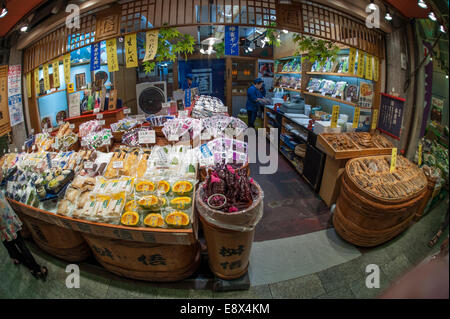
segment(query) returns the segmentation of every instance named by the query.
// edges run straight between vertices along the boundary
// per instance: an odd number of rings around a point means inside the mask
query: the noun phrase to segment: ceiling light
[[[206,39],[205,38],[202,42],[201,40],[201,44],[203,44],[211,46],[217,43],[223,42],[222,41],[222,40],[215,37],[210,37]]]
[[[442,33],[446,33],[446,31],[443,25],[442,26],[441,24],[439,29]]]
[[[386,20],[391,21],[393,19],[389,12],[390,11],[387,11],[385,17]]]
[[[374,4],[374,0],[371,0],[371,2],[368,7],[370,10],[377,10],[377,6]]]
[[[287,34],[289,31],[285,29],[281,31],[284,33]]]
[[[0,18],[2,18],[7,15],[8,11],[4,3],[2,6],[1,14],[0,12]]]
[[[434,13],[431,11],[428,15],[428,16],[432,21],[436,21],[437,19]]]
[[[418,0],[418,6],[420,6],[422,8],[426,9],[428,8],[426,2],[425,4],[424,0]]]
[[[25,25],[21,27],[20,30],[22,32],[26,32],[28,28],[28,27],[29,26]]]

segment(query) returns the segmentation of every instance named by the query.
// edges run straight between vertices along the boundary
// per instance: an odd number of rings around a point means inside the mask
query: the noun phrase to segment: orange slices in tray
[[[173,194],[177,196],[181,196],[190,194],[193,190],[194,186],[192,182],[190,181],[185,180],[181,180],[181,181],[174,182],[172,186],[172,190]]]
[[[171,212],[166,215],[165,220],[166,224],[170,227],[181,228],[187,227],[190,223],[190,219],[189,215],[182,211],[176,210]]]
[[[149,213],[144,219],[144,225],[148,227],[159,228],[163,227],[164,225],[164,220],[161,214],[155,213]]]
[[[191,207],[192,201],[191,197],[183,196],[179,196],[181,197],[176,197],[171,200],[170,201],[170,206],[175,209],[186,209],[190,207]]]
[[[137,212],[131,211],[127,211],[121,215],[121,224],[127,226],[138,226],[140,221],[140,216]]]

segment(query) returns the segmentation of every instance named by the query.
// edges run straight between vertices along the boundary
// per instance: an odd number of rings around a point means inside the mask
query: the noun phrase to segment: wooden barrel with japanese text
[[[148,281],[165,282],[173,282],[182,280],[192,275],[197,269],[201,261],[200,252],[200,247],[198,242],[191,245],[170,245],[135,242],[126,240],[114,239],[83,233],[83,235],[98,262],[105,268],[115,274],[129,278]]]

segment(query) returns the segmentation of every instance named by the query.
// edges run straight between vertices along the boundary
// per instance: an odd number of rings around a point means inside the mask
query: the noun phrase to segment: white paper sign
[[[103,119],[103,114],[97,114],[96,118],[99,120]]]
[[[8,93],[8,102],[10,121],[10,125],[14,126],[24,121],[23,110],[22,105],[21,82],[21,65],[10,65],[8,69],[8,87],[7,85]]]
[[[168,137],[168,141],[178,141],[178,139],[179,139],[177,135],[169,135]]]
[[[119,169],[123,168],[123,161],[116,161],[114,162],[113,163],[113,168],[115,169]]]
[[[124,114],[130,114],[131,113],[131,109],[127,108],[126,107],[123,111]]]
[[[186,118],[188,114],[188,111],[186,110],[184,111],[179,111],[178,114],[178,118]]]
[[[105,120],[101,120],[100,122],[99,120],[99,124],[102,126],[105,125]]]
[[[75,125],[74,124],[70,124],[69,127],[71,129],[75,129]]]
[[[100,109],[101,108],[94,108],[93,112],[94,114],[99,113]]]
[[[82,92],[75,92],[77,93],[69,94],[69,117],[75,117],[80,116],[80,93]]]
[[[153,144],[156,142],[156,138],[155,131],[153,130],[146,130],[142,131],[139,131],[138,136],[139,140],[139,144]]]
[[[87,169],[92,169],[93,167],[93,162],[87,161],[85,162],[84,163],[84,168]]]
[[[208,132],[204,132],[206,133],[202,133],[201,136],[201,140],[207,140],[211,139],[211,134]]]

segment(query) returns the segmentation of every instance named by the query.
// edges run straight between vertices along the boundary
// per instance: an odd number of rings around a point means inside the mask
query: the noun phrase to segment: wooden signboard
[[[108,110],[115,110],[117,106],[117,90],[114,90],[114,89],[110,91],[108,106]]]
[[[95,37],[96,41],[98,41],[119,36],[120,32],[120,23],[121,9],[121,5],[117,4],[112,7],[100,12],[96,14],[96,30]]]

